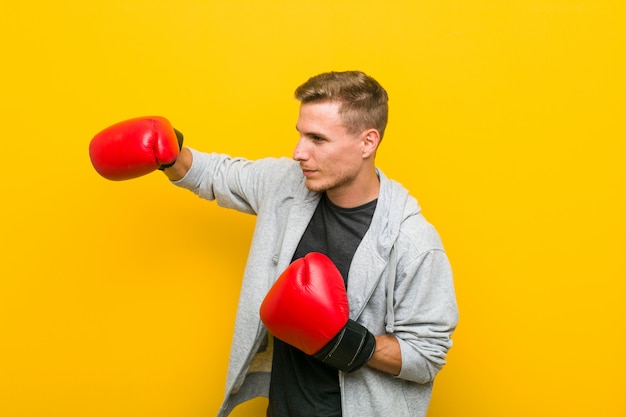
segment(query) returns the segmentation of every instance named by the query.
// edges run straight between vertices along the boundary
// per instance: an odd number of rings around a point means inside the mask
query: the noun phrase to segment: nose
[[[301,137],[295,147],[293,153],[293,159],[297,161],[303,161],[307,159],[308,159],[308,152],[306,148],[306,144],[305,139]]]

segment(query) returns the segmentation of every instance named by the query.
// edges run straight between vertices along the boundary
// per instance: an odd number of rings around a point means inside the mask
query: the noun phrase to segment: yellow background
[[[294,88],[313,74],[329,70],[362,69],[378,79],[390,92],[391,122],[379,154],[379,167],[409,188],[442,235],[455,271],[461,319],[448,365],[438,377],[429,417],[527,417],[626,416],[626,250],[625,7],[622,0],[306,1],[111,0],[4,1],[0,7],[2,159],[2,235],[0,295],[0,415],[8,417],[189,417],[214,415],[221,401],[238,291],[254,218],[221,209],[171,185],[158,173],[128,182],[108,182],[94,173],[87,155],[89,139],[100,129],[126,118],[155,114],[167,116],[185,134],[188,146],[252,158],[290,154],[296,140]],[[263,415],[263,399],[239,407],[234,416]]]

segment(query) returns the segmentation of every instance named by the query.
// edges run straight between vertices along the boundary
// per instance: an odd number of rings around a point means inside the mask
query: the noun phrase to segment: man
[[[128,179],[158,168],[174,183],[222,206],[257,215],[255,230],[242,283],[224,401],[218,416],[226,416],[237,404],[257,396],[269,396],[267,416],[425,416],[435,376],[444,364],[458,317],[450,266],[436,230],[423,218],[416,200],[398,183],[386,178],[375,166],[375,157],[387,124],[387,94],[377,81],[360,71],[328,72],[311,78],[294,93],[301,104],[296,127],[299,137],[292,159],[269,158],[252,161],[199,152],[182,146],[182,135],[161,118],[136,118],[104,130],[93,139],[90,150],[93,164],[102,175],[111,179]],[[336,266],[349,307],[349,319],[341,333],[323,340],[324,352],[343,351],[351,360],[335,362],[299,348],[296,340],[281,340],[266,330],[277,323],[261,322],[259,312],[266,296],[295,308],[310,302],[299,297],[312,297],[315,304],[320,294],[275,296],[273,287],[279,276],[298,274],[291,269],[312,253],[321,253],[330,258],[330,266],[314,278],[326,283]],[[359,335],[353,345],[340,340],[347,326]],[[120,147],[134,162],[118,160]],[[319,258],[311,258],[309,268],[319,268]],[[312,323],[296,324],[306,334]],[[315,317],[323,328],[328,323],[326,317]]]

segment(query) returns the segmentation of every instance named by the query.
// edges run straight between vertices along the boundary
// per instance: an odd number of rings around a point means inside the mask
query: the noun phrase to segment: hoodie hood
[[[375,243],[375,248],[382,259],[388,259],[392,247],[398,236],[400,229],[402,223],[409,217],[419,214],[421,210],[416,199],[411,196],[406,188],[399,183],[386,177],[382,171],[376,170],[380,180],[380,189],[377,207],[373,217],[371,226],[372,230],[372,236],[378,237]]]

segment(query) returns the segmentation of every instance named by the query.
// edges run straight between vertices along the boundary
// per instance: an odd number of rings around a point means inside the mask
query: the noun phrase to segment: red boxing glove
[[[354,371],[364,365],[372,356],[375,346],[374,336],[364,327],[349,318],[349,309],[347,296],[342,276],[332,261],[323,254],[313,252],[293,262],[281,275],[265,297],[260,309],[261,320],[275,337],[299,349],[332,367],[348,372]]]
[[[174,129],[168,120],[162,117],[141,117],[120,122],[105,129],[95,135],[90,144],[89,151],[92,164],[100,175],[111,180],[125,180],[138,177],[174,164],[182,147],[183,135]]]

